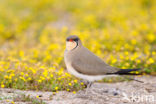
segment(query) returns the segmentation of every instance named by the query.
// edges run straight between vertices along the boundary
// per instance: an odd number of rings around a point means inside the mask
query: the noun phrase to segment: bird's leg
[[[143,83],[145,82],[135,79],[135,77],[131,76],[133,77],[128,77],[124,76],[122,77],[126,78],[130,80],[133,80],[137,82]]]
[[[87,94],[88,90],[91,86],[93,83],[89,81],[89,85],[88,83],[87,88],[85,94]]]
[[[93,83],[92,82],[89,82],[89,85],[88,83],[89,89]]]

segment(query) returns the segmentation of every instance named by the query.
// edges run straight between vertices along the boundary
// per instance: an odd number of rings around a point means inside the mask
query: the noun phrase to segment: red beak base
[[[71,40],[70,38],[69,42],[73,42],[72,38]]]

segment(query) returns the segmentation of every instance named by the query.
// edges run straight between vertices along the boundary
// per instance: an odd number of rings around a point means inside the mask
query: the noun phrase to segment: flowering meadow
[[[78,35],[82,41],[84,46],[101,58],[107,63],[113,66],[125,69],[128,68],[142,68],[141,72],[134,72],[137,73],[156,75],[156,17],[155,13],[156,9],[156,0],[83,0],[76,1],[74,0],[63,0],[65,1],[57,0],[0,0],[0,88],[11,88],[27,90],[35,90],[56,91],[63,90],[75,92],[85,87],[84,83],[67,72],[64,61],[64,54],[66,39],[67,36],[72,35]]]

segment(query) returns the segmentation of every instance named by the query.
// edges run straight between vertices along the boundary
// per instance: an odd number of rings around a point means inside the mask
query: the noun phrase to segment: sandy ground
[[[39,96],[37,99],[43,100],[46,104],[156,104],[156,77],[152,76],[144,76],[140,77],[136,77],[136,79],[138,79],[142,81],[144,81],[144,83],[142,83],[134,81],[127,82],[109,83],[94,83],[88,91],[87,95],[86,93],[85,95],[85,90],[77,92],[78,93],[74,94],[71,92],[61,91],[55,94],[54,94],[51,92],[31,91],[26,91],[16,90],[12,89],[0,88],[0,104],[11,104],[12,99],[16,96],[20,96],[21,94],[30,95],[30,97],[34,97]],[[15,102],[15,104],[32,104],[29,102]]]

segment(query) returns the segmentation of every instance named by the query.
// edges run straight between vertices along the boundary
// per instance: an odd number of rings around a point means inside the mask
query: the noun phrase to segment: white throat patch
[[[66,42],[66,49],[69,51],[73,49],[77,46],[77,43],[75,41],[71,42],[67,41],[69,42]]]

